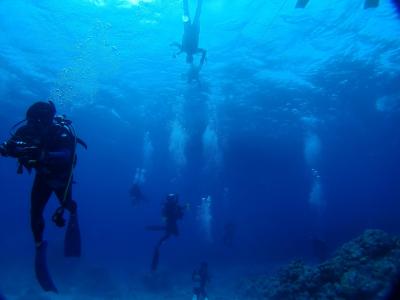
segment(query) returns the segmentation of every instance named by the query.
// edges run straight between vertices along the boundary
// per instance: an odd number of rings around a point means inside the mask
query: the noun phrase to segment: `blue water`
[[[306,9],[295,9],[295,0],[204,0],[201,18],[200,46],[208,50],[208,57],[197,81],[188,82],[188,66],[183,55],[173,58],[172,42],[180,42],[182,33],[182,1],[140,0],[1,0],[0,7],[0,138],[6,140],[11,126],[23,118],[28,106],[38,100],[54,100],[59,111],[71,119],[78,133],[89,145],[89,150],[78,149],[79,160],[75,172],[74,198],[78,203],[83,242],[83,257],[79,260],[67,260],[62,255],[64,233],[49,221],[58,201],[54,199],[47,205],[45,238],[49,243],[49,266],[61,292],[59,296],[43,294],[35,279],[33,269],[34,245],[29,225],[29,196],[33,176],[16,174],[16,161],[4,158],[0,159],[0,289],[11,299],[192,299],[191,273],[203,261],[208,261],[213,278],[210,288],[211,298],[230,299],[239,280],[247,275],[271,271],[277,266],[299,257],[314,261],[310,241],[314,237],[325,240],[330,251],[370,227],[400,234],[400,167],[400,17],[391,1],[382,0],[378,8],[363,9],[363,0],[311,0]],[[144,230],[146,225],[161,225],[161,206],[166,194],[178,193],[182,202],[191,206],[180,224],[181,235],[166,242],[161,251],[160,271],[171,280],[170,289],[157,292],[147,288],[143,281],[150,271],[151,255],[160,234]],[[134,206],[128,194],[138,168],[145,170],[141,185],[147,201]],[[236,230],[232,248],[223,244],[224,225],[234,222]],[[197,2],[189,0],[192,10]]]

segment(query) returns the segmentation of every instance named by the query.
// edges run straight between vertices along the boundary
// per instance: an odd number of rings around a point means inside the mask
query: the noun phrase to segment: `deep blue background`
[[[180,1],[144,1],[124,7],[124,1],[70,1],[66,4],[41,1],[40,5],[30,1],[8,0],[0,3],[0,137],[7,140],[9,127],[24,117],[25,110],[33,102],[42,99],[54,99],[60,112],[72,119],[78,133],[89,145],[89,151],[79,150],[79,160],[75,175],[74,198],[78,201],[82,228],[85,263],[138,272],[147,270],[158,234],[144,231],[144,226],[161,224],[160,208],[165,194],[176,191],[190,208],[181,224],[181,236],[166,243],[162,253],[161,267],[170,270],[191,270],[202,260],[208,260],[216,266],[264,266],[298,257],[311,258],[310,237],[324,238],[331,250],[369,228],[380,228],[392,233],[400,232],[400,160],[399,22],[390,2],[384,2],[378,9],[364,11],[361,4],[343,0],[332,6],[329,1],[311,2],[307,10],[295,11],[291,1],[266,4],[262,1],[204,1],[201,42],[210,52],[199,82],[186,83],[184,57],[173,60],[169,42],[181,40]],[[16,176],[16,162],[9,159],[0,159],[0,265],[9,270],[29,269],[34,251],[29,225],[29,195],[32,176]],[[138,167],[147,167],[147,180],[142,187],[149,201],[136,207],[131,204],[128,193]],[[184,151],[187,164],[178,166],[170,150],[173,122],[181,125],[187,138]],[[212,242],[206,241],[197,215],[201,197],[212,196]],[[60,263],[63,233],[48,222],[45,234],[56,269],[65,267]],[[208,125],[215,131],[221,160],[217,164],[204,150],[203,135]],[[304,151],[307,136],[310,132],[319,137],[321,148],[313,166],[307,161]],[[317,209],[308,203],[314,179],[311,168],[318,169],[322,186],[321,207]],[[238,229],[234,248],[228,249],[222,245],[223,226],[233,221]],[[147,131],[154,149],[151,165],[143,166],[143,140]],[[47,221],[58,203],[52,200],[46,211]],[[385,96],[389,104],[380,110],[378,104]]]

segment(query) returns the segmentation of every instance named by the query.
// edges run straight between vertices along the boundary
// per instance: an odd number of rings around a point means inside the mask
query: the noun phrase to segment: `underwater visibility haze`
[[[381,299],[400,268],[400,241],[396,239],[400,232],[400,4],[398,0],[269,0],[1,0],[0,8],[0,134],[2,145],[0,161],[0,299],[66,299],[320,299],[330,290],[322,279],[325,289],[316,297],[308,286],[294,291],[268,294],[250,280],[269,276],[296,259],[289,269],[307,273],[304,263],[314,266],[338,257],[346,261],[349,250],[370,243],[390,245],[384,254],[366,256],[369,262],[390,262],[390,270],[374,277],[375,289],[340,290],[340,296],[325,299]],[[26,110],[39,100],[44,107],[66,117],[52,120],[72,144],[48,151],[48,141],[38,147],[23,142],[23,154],[11,151],[9,139],[21,146],[14,124],[31,116]],[[40,176],[42,160],[60,160],[65,153],[68,164],[56,164],[64,170],[62,187],[46,183],[60,197],[62,209],[54,214],[60,204],[54,195],[44,209],[45,232],[41,238],[41,213],[31,207],[31,192],[36,170]],[[343,272],[340,283],[366,280],[371,272],[361,268]],[[19,174],[15,157],[23,160],[24,172]],[[25,159],[28,154],[37,156],[34,161]],[[72,189],[72,199],[68,194],[66,186]]]

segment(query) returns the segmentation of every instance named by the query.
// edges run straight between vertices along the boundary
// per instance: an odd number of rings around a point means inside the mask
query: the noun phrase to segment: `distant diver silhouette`
[[[169,194],[166,198],[162,211],[162,215],[165,221],[165,226],[147,226],[145,229],[153,231],[165,231],[164,234],[156,245],[154,251],[151,265],[151,269],[153,272],[157,271],[159,262],[160,253],[160,249],[163,243],[167,240],[172,236],[179,236],[179,232],[177,224],[177,221],[183,218],[184,212],[184,206],[179,205],[178,198],[178,194]]]
[[[192,300],[208,300],[208,296],[206,290],[206,286],[210,281],[210,276],[208,270],[208,265],[206,262],[202,262],[200,268],[192,273],[192,280],[199,285],[193,289],[193,295]]]

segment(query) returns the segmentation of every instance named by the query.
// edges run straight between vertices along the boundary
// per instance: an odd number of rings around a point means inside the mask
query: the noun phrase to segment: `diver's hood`
[[[48,102],[44,102],[40,101],[35,103],[29,107],[26,113],[26,119],[28,123],[32,124],[43,125],[47,125],[51,124],[54,118],[56,113],[56,109],[54,103],[50,101]]]

